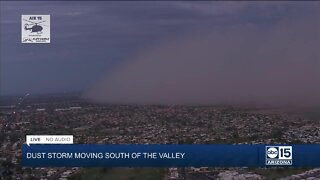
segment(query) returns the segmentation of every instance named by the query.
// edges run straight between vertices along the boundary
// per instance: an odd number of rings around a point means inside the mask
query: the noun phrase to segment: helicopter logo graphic
[[[43,27],[41,27],[46,25],[38,25],[44,22],[46,21],[42,21],[37,23],[32,22],[28,20],[24,19],[26,21],[32,24],[28,24],[26,23],[24,27],[25,30],[31,30],[31,33],[35,32],[39,34],[40,34],[42,33]],[[28,27],[30,25],[33,27]]]
[[[21,23],[22,31],[21,29],[22,35],[22,43],[50,43],[50,15],[22,15],[21,19],[22,25]]]

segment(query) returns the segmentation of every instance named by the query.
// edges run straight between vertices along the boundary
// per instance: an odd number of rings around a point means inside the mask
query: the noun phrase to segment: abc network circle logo
[[[274,147],[271,147],[267,149],[267,154],[268,158],[277,158],[278,156],[278,149]]]
[[[266,165],[292,165],[292,146],[266,146]]]

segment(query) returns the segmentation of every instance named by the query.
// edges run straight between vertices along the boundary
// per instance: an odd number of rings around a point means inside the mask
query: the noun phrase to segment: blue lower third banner
[[[207,167],[264,167],[268,166],[313,167],[320,167],[320,145],[126,145],[76,144],[70,145],[22,145],[22,165],[25,167],[115,167]]]

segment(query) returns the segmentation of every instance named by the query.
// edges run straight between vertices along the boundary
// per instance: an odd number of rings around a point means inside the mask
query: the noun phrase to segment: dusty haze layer
[[[287,18],[276,23],[269,27],[252,24],[243,24],[223,26],[202,30],[195,28],[188,33],[175,38],[169,38],[142,52],[136,57],[119,66],[113,71],[109,73],[85,93],[84,97],[96,102],[105,103],[138,104],[228,104],[250,104],[290,106],[311,106],[320,104],[320,28],[319,13],[312,13],[306,16]]]

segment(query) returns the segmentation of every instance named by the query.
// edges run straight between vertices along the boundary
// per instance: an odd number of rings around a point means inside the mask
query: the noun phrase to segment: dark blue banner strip
[[[277,166],[304,167],[320,167],[320,145],[228,145],[85,145],[75,144],[73,145],[30,145],[32,146],[23,145],[22,150],[22,165],[29,167],[191,167],[254,167]]]

